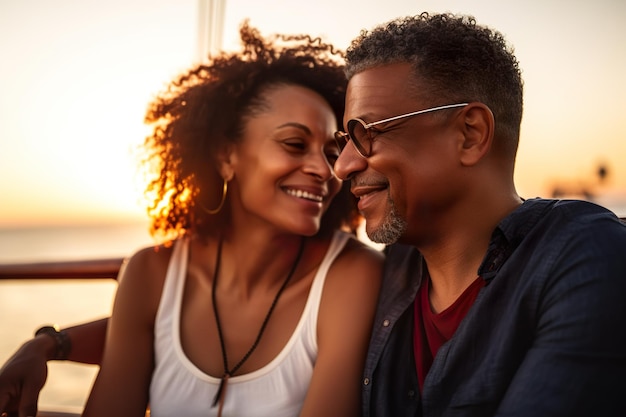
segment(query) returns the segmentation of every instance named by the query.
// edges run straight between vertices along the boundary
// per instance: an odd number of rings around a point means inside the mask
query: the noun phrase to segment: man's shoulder
[[[507,235],[514,242],[526,241],[525,252],[532,251],[541,252],[544,259],[568,259],[579,262],[583,259],[588,259],[591,266],[591,259],[597,259],[605,263],[609,260],[622,264],[624,256],[618,256],[626,251],[626,227],[613,212],[604,207],[588,201],[578,200],[538,200],[536,207],[529,207],[527,215],[518,217],[508,228]]]
[[[541,213],[541,217],[552,216],[566,216],[572,220],[582,220],[587,221],[596,219],[605,216],[612,218],[618,217],[607,208],[591,201],[575,199],[555,199],[535,198],[526,200],[522,206],[522,210],[531,213]]]
[[[583,200],[567,199],[562,200],[537,198],[526,200],[522,206],[501,222],[500,227],[511,234],[521,233],[526,235],[530,230],[538,228],[548,233],[560,232],[567,230],[581,232],[587,227],[592,228],[604,227],[618,231],[623,228],[619,219],[611,210],[592,202]]]

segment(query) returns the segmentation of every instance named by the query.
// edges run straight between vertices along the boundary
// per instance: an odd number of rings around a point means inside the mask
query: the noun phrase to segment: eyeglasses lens
[[[371,142],[368,131],[360,120],[353,119],[348,121],[347,126],[350,137],[354,142],[354,144],[362,155],[366,157],[370,155],[371,149]]]
[[[340,153],[344,149],[349,139],[347,134],[346,133],[341,131],[336,131],[334,137],[337,145]]]

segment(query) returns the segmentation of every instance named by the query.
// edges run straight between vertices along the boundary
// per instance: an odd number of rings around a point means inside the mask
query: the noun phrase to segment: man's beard
[[[381,225],[374,230],[370,231],[367,231],[368,237],[374,242],[385,244],[393,244],[403,235],[407,228],[407,221],[401,218],[396,209],[394,202],[388,197],[389,207],[390,207]]]

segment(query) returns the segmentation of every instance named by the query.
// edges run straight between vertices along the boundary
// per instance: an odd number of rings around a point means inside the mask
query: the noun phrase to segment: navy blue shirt
[[[424,383],[423,392],[419,391],[413,351],[413,302],[425,267],[421,255],[412,247],[397,244],[388,247],[385,274],[363,379],[363,413],[364,417],[439,416],[485,417],[490,416],[626,416],[626,228],[613,213],[592,203],[570,200],[531,199],[526,201],[500,223],[493,233],[488,251],[478,272],[486,281],[475,302],[451,339],[440,348]]]

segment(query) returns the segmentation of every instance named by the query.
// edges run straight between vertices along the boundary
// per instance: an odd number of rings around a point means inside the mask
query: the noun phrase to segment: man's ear
[[[464,136],[461,152],[461,163],[466,166],[472,166],[479,162],[489,151],[493,143],[494,137],[495,120],[492,112],[485,104],[478,102],[473,102],[464,107],[459,119]]]
[[[220,174],[226,181],[230,181],[234,176],[237,158],[236,152],[235,151],[236,147],[232,144],[228,144],[223,147],[218,151],[216,155],[216,159],[217,169]]]

